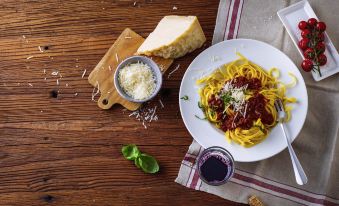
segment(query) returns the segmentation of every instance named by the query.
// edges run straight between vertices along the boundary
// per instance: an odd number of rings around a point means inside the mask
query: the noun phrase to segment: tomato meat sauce
[[[267,111],[265,107],[268,101],[263,95],[258,92],[262,87],[260,79],[254,78],[249,79],[243,76],[240,76],[230,80],[233,87],[238,88],[246,86],[246,90],[247,89],[254,91],[254,95],[243,103],[245,106],[242,113],[236,111],[234,115],[228,115],[224,114],[225,107],[224,103],[222,99],[218,98],[213,94],[208,101],[209,106],[214,108],[217,115],[217,119],[220,123],[220,128],[225,132],[229,130],[233,130],[237,128],[245,129],[249,129],[253,126],[253,122],[254,122],[260,118],[263,124],[269,125],[273,123],[274,121],[272,114]],[[230,108],[233,109],[231,104]]]

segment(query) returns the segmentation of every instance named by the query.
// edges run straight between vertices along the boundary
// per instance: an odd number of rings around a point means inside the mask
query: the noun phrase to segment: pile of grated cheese
[[[235,111],[241,113],[244,117],[246,116],[247,104],[247,102],[245,106],[245,102],[246,98],[245,93],[244,93],[248,86],[247,84],[241,87],[234,87],[232,84],[233,79],[231,81],[226,83],[223,88],[221,94],[230,93],[232,98],[230,102],[229,106],[232,105]],[[245,110],[244,112],[242,111]]]
[[[134,63],[126,65],[125,67],[121,69],[118,76],[119,82],[120,85],[125,92],[134,99],[138,100],[142,100],[147,98],[152,95],[156,87],[155,79],[152,71],[149,65],[145,64],[141,62],[136,62],[138,63]]]

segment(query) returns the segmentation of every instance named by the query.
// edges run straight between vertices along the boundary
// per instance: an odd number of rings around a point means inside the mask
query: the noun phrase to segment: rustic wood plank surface
[[[164,1],[156,0],[138,1],[112,0],[97,1],[93,0],[1,0],[0,5],[0,205],[59,205],[63,206],[80,205],[207,205],[240,205],[206,193],[193,191],[174,183],[182,159],[192,140],[183,123],[178,109],[178,92],[181,79],[188,65],[203,48],[175,61],[169,71],[173,70],[176,65],[180,64],[180,69],[168,78],[166,72],[161,98],[166,108],[157,111],[159,120],[153,123],[146,129],[118,105],[109,110],[100,110],[95,102],[91,101],[92,87],[87,80],[88,75],[122,31],[128,27],[145,37],[149,34],[164,15],[176,14],[181,15],[197,15],[208,39],[207,47],[211,42],[218,5],[218,0]],[[135,143],[144,151],[156,157],[161,165],[161,172],[156,175],[147,175],[137,169],[128,161],[124,160],[120,152],[122,144]],[[85,78],[81,77],[85,68],[87,72]],[[150,104],[158,104],[157,98]],[[59,72],[57,76],[51,75],[55,71]],[[40,53],[38,45],[45,51]],[[173,5],[179,9],[173,10]]]

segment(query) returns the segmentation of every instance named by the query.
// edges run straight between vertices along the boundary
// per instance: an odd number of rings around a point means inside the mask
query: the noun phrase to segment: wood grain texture
[[[103,109],[110,109],[113,105],[117,103],[121,105],[127,109],[131,111],[137,110],[141,105],[140,103],[130,102],[120,96],[115,88],[113,78],[115,72],[118,65],[125,59],[136,54],[137,50],[144,41],[145,39],[127,27],[109,49],[104,56],[92,71],[88,78],[89,83],[94,87],[96,87],[99,95],[100,96],[97,101],[98,106]],[[159,67],[162,73],[166,72],[173,62],[173,59],[166,59],[154,56],[150,57]]]
[[[136,2],[124,0],[46,0],[42,1],[30,0],[1,0],[0,5],[0,205],[9,206],[14,205],[37,206],[44,205],[77,206],[96,205],[100,206],[121,205],[240,205],[203,192],[197,192],[174,183],[181,161],[192,140],[182,121],[178,106],[178,93],[181,80],[186,68],[195,57],[210,44],[212,37],[219,0],[163,1],[149,0]],[[169,69],[169,73],[180,63],[180,69],[168,77],[168,71],[164,76],[163,88],[159,96],[146,106],[157,105],[159,120],[151,123],[146,130],[140,122],[129,116],[130,112],[126,111],[119,104],[108,110],[102,110],[91,100],[92,86],[86,81],[89,74],[124,29],[128,27],[145,37],[151,32],[163,16],[172,14],[183,15],[197,15],[208,40],[204,47],[175,61]],[[162,171],[156,175],[146,175],[133,166],[131,162],[124,160],[120,153],[122,144],[137,143],[141,150],[155,156],[159,161]],[[163,102],[166,108],[160,108],[159,99]],[[88,70],[85,77],[81,78],[84,69]],[[57,77],[51,74],[58,70]],[[38,46],[42,47],[44,52],[39,51]],[[173,5],[179,9],[173,10]]]

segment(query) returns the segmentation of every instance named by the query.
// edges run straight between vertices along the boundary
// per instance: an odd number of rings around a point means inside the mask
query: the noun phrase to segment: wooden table
[[[0,4],[0,205],[58,205],[62,206],[79,205],[206,205],[239,205],[206,193],[194,191],[174,183],[182,159],[192,140],[182,121],[178,106],[178,97],[179,85],[186,68],[203,48],[175,61],[169,71],[173,70],[180,63],[180,70],[172,74],[169,78],[165,75],[161,98],[166,108],[158,110],[159,121],[153,123],[146,129],[118,105],[107,111],[99,109],[95,102],[91,101],[92,88],[87,81],[88,75],[125,27],[129,27],[145,37],[153,30],[160,19],[166,15],[197,15],[208,39],[205,49],[210,44],[212,37],[219,0],[163,1],[149,0],[136,2],[124,0],[119,1],[111,0],[98,1],[84,0],[2,0]],[[120,152],[122,145],[130,143],[138,144],[141,150],[155,156],[161,165],[161,173],[154,175],[145,174],[123,158]],[[87,71],[84,78],[81,77],[85,68]],[[51,75],[55,70],[59,72],[56,76]],[[39,51],[39,45],[44,52]]]

